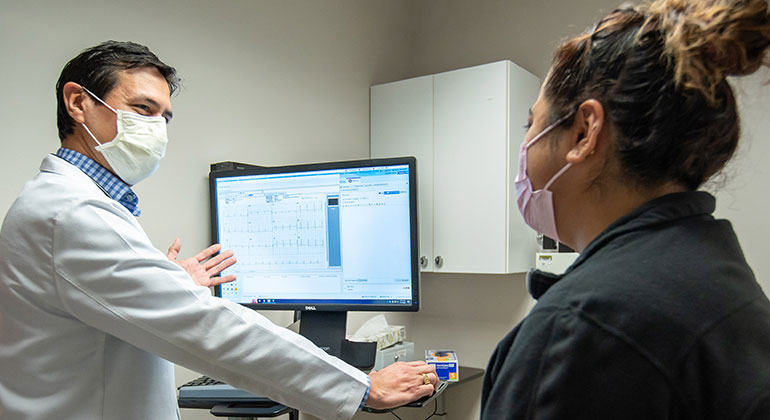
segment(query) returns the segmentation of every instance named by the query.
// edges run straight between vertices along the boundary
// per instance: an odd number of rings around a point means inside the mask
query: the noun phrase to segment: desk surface
[[[458,381],[453,382],[449,382],[447,389],[454,387],[468,381],[475,379],[484,375],[485,371],[484,369],[464,366],[460,365],[458,375],[459,377]]]
[[[211,405],[203,406],[197,406],[184,404],[180,400],[180,407],[187,408],[210,408],[215,416],[231,416],[237,412],[237,415],[247,415],[257,417],[272,417],[292,411],[290,418],[295,419],[296,414],[296,410],[291,409],[277,403],[273,403],[270,408],[266,407],[237,407],[236,404],[219,404],[212,408]],[[446,390],[450,389],[467,382],[483,376],[485,370],[480,368],[459,366],[459,377],[458,381],[448,383]],[[378,410],[364,407],[364,411],[375,413],[382,413],[390,411],[388,410]],[[284,411],[276,410],[277,409],[285,409]]]

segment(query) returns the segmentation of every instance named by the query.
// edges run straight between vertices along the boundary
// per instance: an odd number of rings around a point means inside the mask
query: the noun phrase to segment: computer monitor
[[[236,274],[236,281],[216,287],[215,295],[257,310],[301,310],[300,333],[331,354],[344,357],[347,311],[417,311],[419,307],[418,233],[416,199],[416,163],[413,157],[365,160],[271,167],[227,163],[212,164],[210,176],[212,235],[215,242],[235,252],[237,263],[222,274]]]

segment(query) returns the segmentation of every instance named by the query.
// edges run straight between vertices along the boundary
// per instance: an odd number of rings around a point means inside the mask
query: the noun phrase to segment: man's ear
[[[566,161],[576,164],[581,162],[597,151],[599,136],[604,124],[604,112],[603,107],[600,102],[594,99],[589,99],[581,104],[576,113],[573,128],[578,133],[577,141],[569,151],[566,157]]]
[[[81,86],[73,82],[66,82],[62,89],[63,101],[69,115],[78,124],[83,123],[85,120],[84,110],[86,95],[87,95]]]

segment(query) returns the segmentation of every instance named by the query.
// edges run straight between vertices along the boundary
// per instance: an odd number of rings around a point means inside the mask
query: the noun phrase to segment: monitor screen
[[[419,282],[415,162],[414,158],[395,158],[274,167],[238,166],[216,171],[214,163],[210,177],[213,240],[236,253],[237,263],[222,274],[236,274],[236,280],[218,287],[217,296],[257,309],[278,309],[328,311],[368,310],[381,311],[416,311],[419,307]]]

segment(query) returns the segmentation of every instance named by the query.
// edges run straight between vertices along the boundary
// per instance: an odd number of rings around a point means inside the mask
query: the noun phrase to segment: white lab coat
[[[366,374],[323,352],[303,337],[276,326],[253,310],[211,296],[208,288],[195,285],[187,273],[156,250],[134,217],[120,204],[108,197],[84,172],[52,154],[43,160],[40,174],[25,185],[24,190],[8,212],[0,234],[0,419],[173,419],[178,417],[171,361],[326,419],[348,419],[355,414],[366,390]]]

